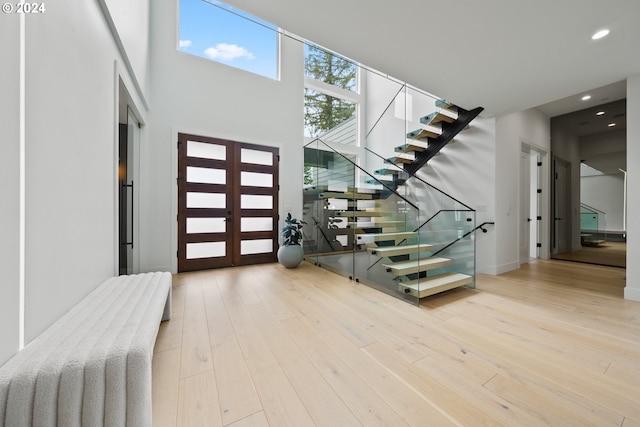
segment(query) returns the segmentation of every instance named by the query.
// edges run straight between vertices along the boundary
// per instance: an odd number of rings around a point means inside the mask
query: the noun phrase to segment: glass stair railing
[[[305,166],[312,171],[312,182],[304,190],[304,221],[310,224],[303,230],[305,255],[308,261],[402,299],[418,304],[421,298],[464,285],[473,287],[475,266],[473,233],[467,233],[474,228],[475,216],[473,211],[414,176],[399,186],[394,180],[393,185],[370,174],[355,163],[356,159],[339,153],[319,138],[305,146]],[[369,152],[362,163],[378,165],[385,160]]]
[[[605,243],[607,239],[606,224],[606,213],[588,205],[581,203],[580,206],[580,219],[581,241],[582,246],[587,246],[596,247]]]

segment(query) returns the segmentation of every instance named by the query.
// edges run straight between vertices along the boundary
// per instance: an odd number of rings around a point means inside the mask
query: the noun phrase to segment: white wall
[[[417,174],[422,179],[453,197],[476,211],[475,225],[479,225],[484,222],[495,222],[495,189],[494,185],[495,175],[495,119],[486,119],[479,117],[472,121],[469,129],[461,132],[455,138],[455,142],[448,145],[441,150],[441,154],[432,158]],[[487,225],[487,234],[480,231],[476,232],[476,272],[493,274],[495,270],[496,236],[496,229],[491,225]]]
[[[27,16],[26,35],[26,255],[25,341],[29,342],[105,279],[116,273],[116,137],[117,79],[115,63],[123,62],[100,8],[96,2],[56,2],[55,6],[49,6],[45,16]],[[130,85],[130,76],[123,77]]]
[[[142,147],[141,158],[145,159],[142,167],[141,212],[141,268],[146,271],[159,269],[176,271],[177,232],[176,227],[177,200],[176,185],[177,155],[176,141],[178,132],[191,133],[244,142],[280,147],[280,213],[289,211],[300,217],[302,213],[303,75],[303,45],[286,37],[282,37],[281,68],[281,82],[177,51],[177,2],[153,2],[151,9],[151,38],[153,42],[151,54],[151,109],[148,144]]]
[[[531,109],[503,116],[496,117],[495,174],[495,200],[496,258],[493,268],[493,275],[519,268],[519,244],[518,240],[519,232],[519,204],[520,155],[523,143],[546,154],[543,158],[543,176],[548,176],[550,157],[550,122],[547,116],[535,109]],[[540,253],[542,258],[548,257],[549,247],[549,217],[543,214],[543,218],[541,222],[541,235],[545,236]],[[543,212],[548,211],[548,198],[550,194],[549,180],[543,182],[542,189],[543,199],[546,203],[542,206]]]
[[[606,231],[624,231],[623,219],[624,215],[624,174],[620,173],[618,174],[609,174],[585,176],[581,177],[580,194],[580,202],[606,213]]]
[[[3,63],[0,67],[0,115],[2,122],[0,129],[0,137],[3,161],[0,170],[0,193],[3,199],[0,208],[0,267],[3,279],[0,288],[0,365],[19,349],[19,321],[20,237],[19,233],[20,201],[20,96],[19,89],[20,27],[18,15],[5,15],[0,18],[0,53]]]
[[[110,16],[117,31],[118,36],[127,54],[127,58],[130,63],[136,79],[144,95],[148,93],[149,35],[149,23],[150,17],[149,4],[149,0],[98,0],[107,5]]]
[[[640,262],[640,225],[640,183],[640,74],[627,79],[627,187],[627,195],[628,199],[627,210],[627,266],[625,298],[636,301],[640,301]]]

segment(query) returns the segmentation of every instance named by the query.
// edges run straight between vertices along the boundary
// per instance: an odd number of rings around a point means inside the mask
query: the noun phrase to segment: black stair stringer
[[[444,147],[476,117],[485,109],[483,107],[479,107],[472,110],[464,110],[458,106],[458,119],[452,123],[443,122],[442,127],[442,133],[436,138],[426,138],[429,145],[427,149],[417,154],[414,161],[412,163],[404,165],[404,169],[409,176],[413,176],[419,170]]]

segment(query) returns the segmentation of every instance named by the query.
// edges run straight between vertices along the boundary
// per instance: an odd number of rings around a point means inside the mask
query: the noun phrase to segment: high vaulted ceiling
[[[466,108],[485,107],[484,117],[519,111],[624,80],[629,76],[640,74],[640,0],[540,0],[536,1],[492,0],[455,0],[443,1],[421,0],[402,0],[395,2],[364,0],[295,0],[225,0],[231,5],[277,25],[284,29],[431,93],[449,100]],[[611,30],[609,37],[594,42],[590,37],[597,31],[604,28]]]

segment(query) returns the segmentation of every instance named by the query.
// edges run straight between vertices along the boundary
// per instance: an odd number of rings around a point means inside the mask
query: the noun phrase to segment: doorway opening
[[[118,264],[119,275],[139,273],[139,241],[138,237],[139,211],[139,179],[140,175],[139,166],[141,124],[135,113],[130,95],[121,79],[119,85],[118,146]]]

